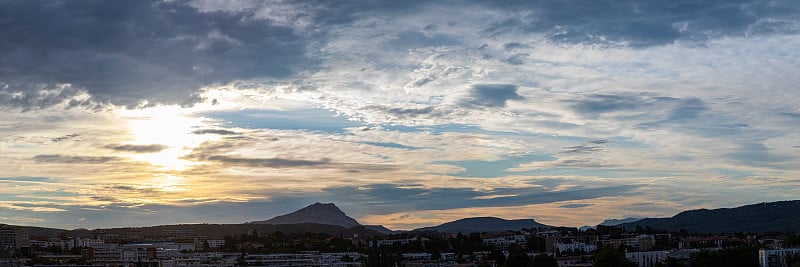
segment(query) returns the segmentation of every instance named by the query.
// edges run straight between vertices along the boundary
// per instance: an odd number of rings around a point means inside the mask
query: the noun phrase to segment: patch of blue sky
[[[334,112],[323,109],[307,109],[289,110],[283,111],[279,110],[259,109],[248,109],[237,111],[209,112],[201,115],[221,121],[223,121],[227,127],[238,127],[256,129],[302,130],[327,133],[344,133],[346,128],[364,126],[361,122],[349,120],[347,117],[338,115]]]
[[[521,164],[536,161],[552,161],[556,159],[550,155],[544,154],[529,154],[524,156],[512,157],[508,157],[504,159],[496,161],[469,160],[465,161],[443,161],[435,162],[433,163],[452,165],[461,167],[465,169],[463,172],[451,174],[452,175],[462,177],[471,177],[494,178],[519,174],[519,172],[509,172],[508,169],[516,167]]]
[[[50,178],[44,177],[39,177],[21,176],[17,176],[15,177],[0,177],[0,181],[10,181],[35,182],[45,182],[50,181]]]

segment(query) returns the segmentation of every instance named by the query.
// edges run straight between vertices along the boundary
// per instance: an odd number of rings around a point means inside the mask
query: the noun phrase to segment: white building
[[[787,258],[792,257],[790,256],[800,255],[800,248],[787,248],[785,249],[763,249],[759,250],[759,265],[762,267],[787,267]]]
[[[647,252],[634,252],[625,254],[627,259],[631,261],[636,263],[640,267],[651,267],[655,266],[659,262],[665,262],[668,256],[667,251],[649,251]]]
[[[563,251],[561,252],[570,251],[581,251],[585,253],[588,253],[593,252],[597,250],[597,246],[593,244],[589,244],[581,242],[573,241],[574,242],[566,243],[562,243],[560,242],[556,243],[556,247],[558,251]]]
[[[225,245],[225,240],[223,239],[209,239],[205,241],[207,241],[209,248],[217,248],[221,247]]]

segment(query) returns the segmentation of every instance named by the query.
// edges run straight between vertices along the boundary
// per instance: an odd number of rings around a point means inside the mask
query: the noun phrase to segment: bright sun
[[[152,145],[157,144],[166,146],[166,148],[156,153],[132,153],[124,155],[131,158],[148,162],[167,170],[184,170],[194,163],[180,158],[191,152],[192,148],[203,142],[215,139],[214,135],[200,135],[191,133],[205,125],[203,118],[189,116],[186,110],[176,106],[163,106],[159,107],[137,110],[122,110],[122,115],[127,119],[132,137],[130,144],[137,145]]]

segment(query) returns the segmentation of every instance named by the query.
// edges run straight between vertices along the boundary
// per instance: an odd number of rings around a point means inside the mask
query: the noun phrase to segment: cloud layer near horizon
[[[610,216],[670,216],[683,209],[728,206],[796,197],[798,183],[800,100],[800,52],[800,5],[794,1],[566,1],[443,2],[301,1],[152,1],[118,2],[100,1],[0,1],[0,135],[1,189],[0,221],[66,227],[86,227],[179,222],[236,222],[264,219],[317,201],[334,202],[364,222],[405,229],[433,224],[463,215],[535,218],[559,225],[595,224]]]

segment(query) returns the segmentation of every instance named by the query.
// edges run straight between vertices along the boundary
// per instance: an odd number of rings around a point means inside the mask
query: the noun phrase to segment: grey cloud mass
[[[105,156],[75,156],[56,154],[51,154],[47,155],[43,154],[44,155],[37,155],[33,158],[35,162],[44,163],[51,163],[74,164],[98,164],[118,161],[122,161],[124,159],[119,157]]]
[[[140,153],[153,153],[161,151],[167,148],[167,146],[159,144],[143,145],[122,144],[118,145],[106,145],[105,148],[117,151],[127,152]]]
[[[464,100],[463,103],[469,105],[488,107],[504,107],[509,100],[521,100],[525,98],[517,93],[517,86],[509,84],[477,84],[472,86],[469,98]]]
[[[203,158],[205,160],[223,163],[225,164],[255,167],[283,168],[296,167],[309,167],[329,164],[329,160],[301,160],[277,158],[249,158],[215,155]]]
[[[86,91],[91,97],[90,102],[135,106],[147,100],[149,104],[190,104],[198,100],[198,92],[203,86],[226,83],[234,80],[264,77],[284,77],[293,73],[293,68],[310,62],[304,55],[304,43],[292,28],[274,24],[269,20],[256,18],[249,12],[202,12],[179,1],[87,1],[1,1],[0,15],[3,19],[0,26],[0,73],[0,104],[13,107],[36,108],[57,104],[74,96],[80,91]],[[70,105],[81,105],[80,101]]]
[[[526,31],[539,33],[556,42],[577,43],[621,44],[636,47],[647,47],[668,44],[678,41],[697,43],[724,36],[760,35],[778,33],[798,33],[796,14],[800,11],[800,5],[795,1],[738,0],[734,1],[719,0],[703,1],[680,0],[676,1],[663,1],[605,0],[588,2],[543,0],[541,1],[517,1],[513,3],[501,2],[504,8],[515,8],[529,11],[518,17],[513,17],[484,29],[482,33],[490,35],[522,29]]]
[[[405,209],[416,210],[430,210],[475,207],[500,207],[524,205],[576,200],[590,199],[602,196],[616,196],[634,194],[635,189],[640,188],[640,185],[618,185],[591,187],[578,187],[563,191],[553,191],[536,188],[498,188],[490,192],[477,192],[471,188],[402,188],[397,185],[383,184],[374,184],[367,187],[340,187],[324,189],[342,202],[366,202],[371,203],[366,209],[374,213],[383,214]],[[480,198],[496,194],[509,196],[490,198]]]

